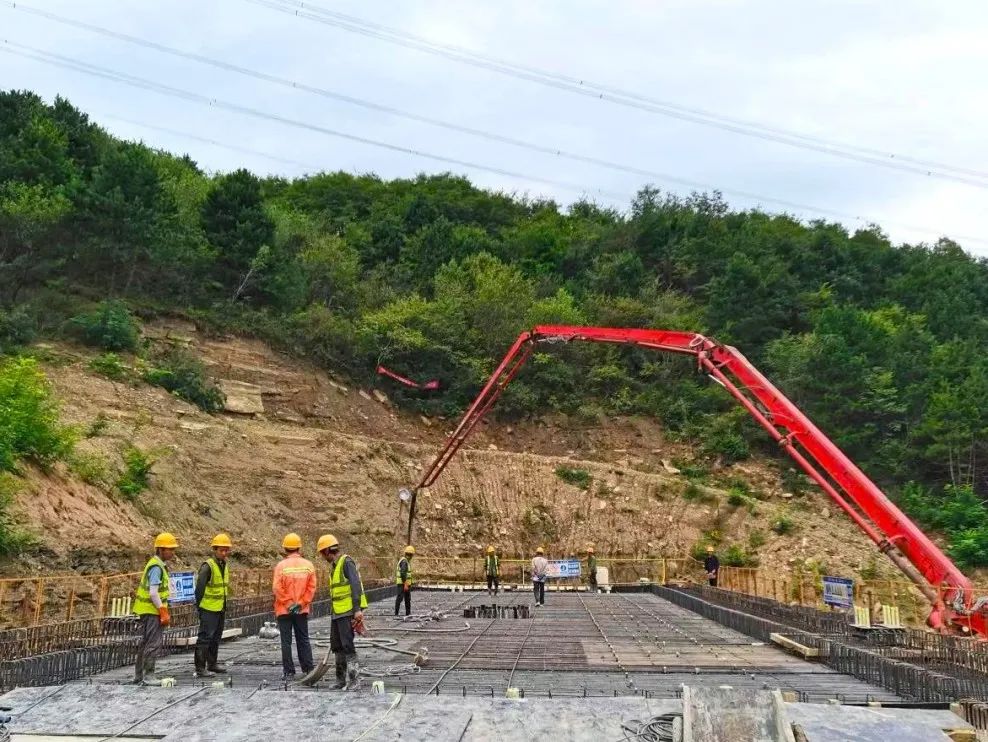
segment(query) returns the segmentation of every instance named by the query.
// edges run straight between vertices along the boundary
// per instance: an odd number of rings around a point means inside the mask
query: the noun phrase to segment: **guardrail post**
[[[662,558],[661,563],[661,579],[660,583],[665,585],[667,581],[667,562],[665,558]]]
[[[33,625],[38,625],[40,622],[41,615],[44,596],[44,579],[37,579],[36,597],[36,601]]]

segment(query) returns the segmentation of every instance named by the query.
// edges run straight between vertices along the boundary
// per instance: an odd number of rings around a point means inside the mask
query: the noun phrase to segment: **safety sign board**
[[[170,584],[169,603],[181,603],[194,601],[195,597],[195,572],[191,571],[184,571],[169,573]]]
[[[548,562],[548,568],[547,577],[552,578],[579,578],[581,575],[581,561],[575,560],[552,560]]]
[[[853,580],[848,578],[835,577],[831,576],[823,576],[823,599],[825,604],[835,607],[848,609],[853,606]]]

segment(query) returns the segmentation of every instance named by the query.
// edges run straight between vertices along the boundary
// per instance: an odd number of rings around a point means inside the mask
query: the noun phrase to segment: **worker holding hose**
[[[169,588],[169,575],[166,563],[172,559],[178,546],[177,539],[170,532],[159,533],[154,542],[155,554],[147,562],[136,590],[133,611],[139,616],[141,623],[141,638],[138,646],[135,667],[135,684],[156,685],[161,682],[154,676],[156,658],[161,655],[163,647],[163,629],[170,625],[170,615],[168,606]]]
[[[396,586],[395,617],[398,617],[401,604],[404,600],[405,612],[405,616],[409,616],[411,612],[412,573],[411,562],[415,553],[414,545],[407,545],[404,551],[403,557],[399,560],[396,570]]]
[[[342,554],[337,538],[330,533],[318,538],[317,550],[331,566],[329,584],[332,604],[330,646],[335,658],[336,682],[334,689],[355,689],[359,681],[359,668],[354,639],[355,632],[363,634],[363,610],[368,604],[356,563],[348,554]]]

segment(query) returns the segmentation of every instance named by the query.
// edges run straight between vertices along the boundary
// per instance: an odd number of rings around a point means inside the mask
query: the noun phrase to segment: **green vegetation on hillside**
[[[446,174],[386,182],[371,175],[324,173],[294,180],[259,178],[244,170],[209,177],[191,160],[111,138],[63,99],[48,105],[30,93],[0,93],[0,349],[10,352],[38,335],[94,330],[108,351],[126,350],[131,341],[119,310],[101,316],[95,304],[110,297],[141,313],[182,312],[206,327],[247,331],[368,384],[380,362],[411,378],[442,380],[442,392],[430,396],[396,386],[388,391],[399,403],[452,416],[468,402],[518,332],[540,322],[698,330],[740,347],[874,478],[895,493],[913,481],[901,502],[916,516],[949,534],[954,555],[968,565],[988,563],[988,530],[983,501],[988,492],[988,329],[988,261],[975,259],[947,239],[932,245],[892,245],[876,226],[850,233],[842,225],[753,211],[730,211],[717,193],[680,198],[644,187],[624,214],[583,201],[570,207],[480,190],[464,178]],[[711,460],[733,461],[768,443],[715,385],[697,378],[689,361],[617,346],[540,348],[501,402],[499,414],[520,416],[556,409],[589,421],[610,413],[655,415],[672,435],[696,444]],[[960,497],[981,515],[959,524],[934,515]]]

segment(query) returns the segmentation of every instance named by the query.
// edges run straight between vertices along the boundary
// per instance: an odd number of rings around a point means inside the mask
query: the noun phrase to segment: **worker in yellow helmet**
[[[283,670],[282,681],[294,680],[295,668],[292,656],[292,638],[294,633],[296,649],[303,674],[307,674],[315,668],[308,631],[308,615],[316,590],[316,571],[312,563],[301,556],[302,540],[297,533],[289,533],[283,538],[282,546],[285,556],[275,568],[273,577],[274,609],[280,636]]]
[[[396,570],[396,596],[394,613],[395,617],[399,617],[399,609],[403,600],[405,607],[405,615],[410,616],[411,610],[412,570],[411,563],[415,553],[414,545],[407,545],[404,550],[403,557],[399,560]]]
[[[230,577],[227,560],[233,544],[228,534],[220,533],[211,540],[213,555],[202,564],[198,572],[195,587],[195,602],[198,608],[199,629],[194,658],[196,676],[208,677],[218,673],[226,673],[226,668],[218,663],[218,652],[224,629],[226,608],[229,591]]]
[[[335,658],[336,683],[334,689],[354,690],[359,682],[359,667],[354,638],[355,631],[363,634],[363,610],[368,604],[356,563],[349,555],[342,553],[338,540],[331,533],[320,537],[317,543],[317,550],[331,566],[329,583],[331,600],[331,623],[330,648]]]
[[[497,596],[499,589],[499,560],[494,545],[489,545],[486,550],[485,567],[485,572],[487,583],[488,594]]]
[[[548,561],[545,556],[545,551],[544,547],[540,546],[536,549],[536,555],[532,560],[531,565],[534,595],[536,607],[544,606],[545,602],[545,584],[548,573]]]
[[[136,590],[133,611],[139,616],[141,624],[141,638],[137,649],[134,683],[139,684],[156,685],[161,683],[154,675],[156,658],[161,655],[163,646],[163,629],[170,625],[170,617],[168,605],[169,589],[169,578],[167,562],[173,559],[179,543],[173,534],[163,531],[154,540],[155,553],[147,562]]]

